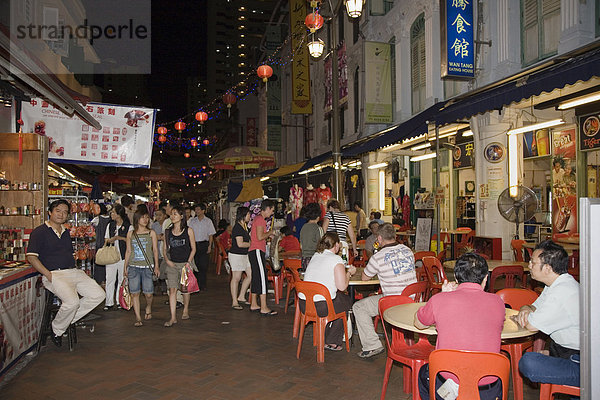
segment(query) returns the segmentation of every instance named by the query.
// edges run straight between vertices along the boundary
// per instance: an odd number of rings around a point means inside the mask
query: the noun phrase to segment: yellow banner
[[[291,48],[293,53],[292,72],[292,114],[312,114],[312,104],[310,90],[310,81],[309,56],[307,46],[307,31],[304,22],[307,14],[306,5],[306,0],[290,0],[290,23],[292,34]]]

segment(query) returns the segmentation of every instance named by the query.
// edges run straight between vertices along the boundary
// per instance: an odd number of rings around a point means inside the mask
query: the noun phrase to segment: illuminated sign
[[[440,8],[441,10],[441,47],[442,51],[441,60],[441,78],[474,78],[475,65],[474,24],[472,0],[441,0]]]

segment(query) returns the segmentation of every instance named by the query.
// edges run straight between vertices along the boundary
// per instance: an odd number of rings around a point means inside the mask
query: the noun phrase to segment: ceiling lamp
[[[351,18],[359,18],[361,15],[364,2],[364,0],[345,0],[346,9],[348,14]]]
[[[578,106],[592,102],[599,101],[600,99],[600,93],[596,93],[591,95],[581,97],[571,100],[563,102],[560,103],[557,108],[561,110],[572,108]]]
[[[203,141],[203,145],[207,146],[208,144],[209,146],[210,142],[208,139],[204,139]]]
[[[379,163],[368,166],[368,169],[376,169],[385,168],[389,165],[388,164],[387,162],[381,162],[383,163]]]
[[[315,58],[319,58],[323,53],[324,49],[324,41],[319,38],[315,39],[313,34],[313,39],[308,44],[308,50],[310,55]]]
[[[433,158],[437,157],[435,152],[431,153],[430,153],[413,157],[409,158],[411,162],[415,162]]]
[[[313,33],[319,29],[323,26],[324,20],[322,16],[317,12],[313,12],[313,13],[308,14],[305,19],[305,24],[311,33]]]
[[[557,119],[549,121],[542,122],[514,129],[507,131],[507,135],[512,135],[536,130],[546,128],[557,126],[565,123],[565,121],[561,119]]]

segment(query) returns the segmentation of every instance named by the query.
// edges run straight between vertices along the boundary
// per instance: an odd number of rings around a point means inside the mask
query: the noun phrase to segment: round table
[[[558,244],[563,247],[568,254],[570,255],[575,251],[579,251],[580,246],[579,246],[578,242],[577,244],[571,243],[560,242],[556,244]],[[537,245],[536,243],[528,242],[527,242],[523,244],[523,247],[534,249]]]
[[[525,271],[529,271],[528,262],[522,262],[510,260],[486,260],[488,267],[489,272],[493,271],[496,268],[501,266],[518,265],[523,266]],[[456,260],[448,260],[443,263],[443,267],[453,270],[456,262]]]

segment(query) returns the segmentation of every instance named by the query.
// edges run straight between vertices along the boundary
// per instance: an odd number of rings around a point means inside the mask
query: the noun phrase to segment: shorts
[[[132,294],[140,293],[140,290],[142,290],[144,294],[154,294],[153,273],[152,268],[140,268],[133,266],[129,266],[127,269],[128,275],[129,289]]]
[[[231,271],[242,272],[250,269],[251,267],[248,255],[228,253],[228,259],[231,266]]]
[[[181,271],[186,262],[173,262],[175,265],[175,269],[167,264],[166,270],[167,284],[167,288],[173,288],[180,289]],[[192,270],[196,270],[194,263],[189,265],[191,266]]]

